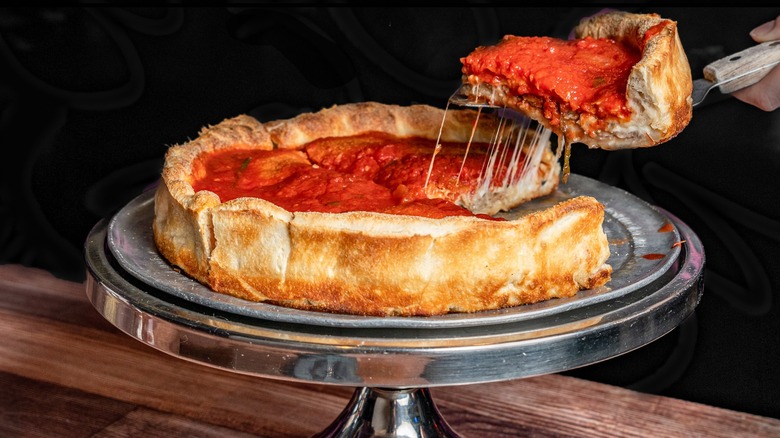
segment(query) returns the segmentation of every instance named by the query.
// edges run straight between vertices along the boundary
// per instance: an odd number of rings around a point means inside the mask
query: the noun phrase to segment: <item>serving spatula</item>
[[[712,89],[718,88],[721,93],[728,94],[754,84],[766,76],[773,66],[780,64],[780,40],[759,44],[720,59],[709,64],[703,69],[704,78],[693,80],[692,98],[693,106],[701,104]],[[476,107],[497,108],[497,106],[489,104],[489,99],[483,99],[475,100],[471,93],[473,85],[463,84],[449,99],[449,103],[465,107]]]
[[[780,40],[761,43],[708,64],[703,70],[704,78],[693,80],[692,98],[694,107],[702,103],[710,91],[717,87],[722,94],[729,94],[756,83],[765,77],[774,65],[780,64]]]

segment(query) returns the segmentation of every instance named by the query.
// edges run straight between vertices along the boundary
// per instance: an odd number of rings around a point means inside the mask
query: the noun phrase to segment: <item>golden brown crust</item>
[[[227,147],[271,148],[299,148],[318,135],[350,135],[373,131],[438,138],[444,111],[426,106],[401,107],[369,103],[339,106],[287,120],[261,124],[244,116],[228,120],[203,131],[196,140],[169,149],[155,200],[154,237],[162,256],[214,290],[254,301],[267,301],[295,308],[365,315],[435,315],[454,311],[470,312],[535,302],[550,298],[571,296],[579,290],[605,284],[612,270],[606,263],[609,253],[606,236],[601,228],[604,207],[593,198],[580,197],[513,221],[491,221],[473,217],[448,217],[440,219],[366,212],[339,213],[291,212],[259,198],[240,198],[222,203],[213,192],[192,190],[193,161],[201,152]],[[453,129],[446,134],[448,140],[468,140],[474,116],[470,110],[454,113]],[[558,175],[558,163],[549,163],[548,177]]]
[[[688,125],[692,116],[692,83],[690,67],[677,31],[677,23],[654,14],[637,14],[615,11],[584,18],[574,30],[577,37],[611,38],[641,50],[642,57],[629,74],[626,95],[632,114],[628,121],[610,120],[606,127],[593,132],[591,128],[596,123],[595,116],[571,111],[561,115],[561,126],[552,126],[544,115],[540,100],[532,96],[513,96],[506,87],[485,84],[475,84],[471,94],[478,96],[489,96],[490,103],[516,108],[571,141],[583,143],[590,147],[608,150],[648,147],[663,143],[675,137]],[[650,38],[645,41],[646,32],[656,26],[661,26],[661,30],[651,32]],[[470,79],[464,75],[464,84]]]
[[[215,213],[214,220],[217,248],[212,255],[210,283],[216,289],[254,300],[266,300],[296,308],[369,315],[432,315],[453,312],[471,312],[536,302],[556,297],[570,297],[580,290],[605,284],[611,271],[605,262],[609,255],[606,238],[601,229],[604,207],[593,198],[579,197],[515,221],[503,222],[449,218],[442,220],[390,216],[383,218],[361,213],[343,214],[340,221],[334,221],[324,214],[297,213],[289,224],[246,210]],[[221,250],[223,239],[230,239],[230,250]],[[235,256],[241,254],[240,263]]]

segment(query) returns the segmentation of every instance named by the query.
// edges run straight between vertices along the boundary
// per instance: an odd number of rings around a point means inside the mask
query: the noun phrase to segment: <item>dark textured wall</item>
[[[324,7],[241,7],[148,9],[93,7],[0,10],[0,142],[5,156],[0,162],[0,263],[17,263],[44,268],[65,279],[84,280],[82,245],[91,227],[156,182],[167,146],[195,137],[201,127],[245,112],[263,120],[284,118],[335,104],[367,100],[399,104],[424,103],[442,107],[459,82],[459,58],[478,45],[495,43],[503,34],[566,36],[579,18],[597,12],[597,8],[506,8],[481,5],[473,8],[384,8]],[[780,305],[780,211],[776,175],[780,167],[780,111],[768,114],[731,99],[714,100],[695,110],[693,122],[676,139],[654,149],[606,153],[575,145],[572,157],[573,171],[623,188],[675,214],[693,228],[705,244],[707,263],[705,295],[694,316],[670,334],[639,350],[568,374],[737,410],[780,418]],[[623,9],[657,13],[678,21],[682,41],[696,77],[706,63],[752,44],[747,32],[780,14],[780,8],[675,8],[646,5]]]

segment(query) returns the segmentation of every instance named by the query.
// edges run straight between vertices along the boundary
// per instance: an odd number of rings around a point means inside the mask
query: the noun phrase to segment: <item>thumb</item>
[[[765,23],[755,28],[750,32],[750,36],[757,42],[763,42],[775,40],[780,39],[780,15],[776,19]]]

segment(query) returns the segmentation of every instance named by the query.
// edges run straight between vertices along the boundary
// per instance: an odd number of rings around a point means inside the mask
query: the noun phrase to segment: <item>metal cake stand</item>
[[[111,218],[96,223],[84,245],[88,269],[87,296],[93,305],[106,319],[131,337],[173,356],[220,369],[267,378],[355,387],[354,395],[339,417],[317,437],[371,436],[457,436],[438,411],[429,392],[430,387],[491,382],[562,372],[624,354],[669,333],[694,311],[703,289],[704,250],[700,241],[693,231],[676,217],[621,190],[578,175],[571,175],[568,183],[552,196],[533,202],[508,215],[518,215],[576,195],[592,195],[605,205],[604,229],[609,237],[613,278],[605,287],[582,292],[574,297],[495,311],[427,317],[364,317],[293,310],[263,303],[252,303],[215,293],[169,266],[157,252],[152,239],[153,193],[142,194]]]

